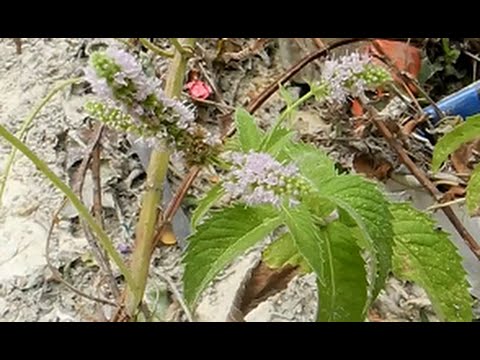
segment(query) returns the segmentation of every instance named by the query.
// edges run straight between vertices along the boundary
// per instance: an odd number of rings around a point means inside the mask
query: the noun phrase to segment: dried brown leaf
[[[473,144],[468,144],[463,146],[458,150],[454,152],[451,156],[452,165],[457,173],[466,174],[470,174],[471,170],[469,166],[469,161],[472,155],[473,148]]]
[[[353,163],[354,168],[357,173],[363,174],[370,178],[374,178],[382,181],[387,179],[393,168],[389,162],[384,159],[379,158],[375,158],[368,154],[360,153],[355,156]]]
[[[464,187],[460,186],[452,186],[445,194],[442,198],[440,202],[445,203],[453,201],[456,199],[464,197],[466,193],[466,189]]]
[[[274,270],[269,268],[262,260],[252,272],[243,289],[238,293],[234,302],[234,309],[232,312],[230,317],[235,321],[243,321],[244,317],[261,303],[273,296],[286,289],[291,280],[298,274],[298,267],[288,266]]]

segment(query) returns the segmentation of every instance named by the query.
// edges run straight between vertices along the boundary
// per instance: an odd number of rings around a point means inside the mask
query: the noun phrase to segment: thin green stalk
[[[83,78],[74,78],[62,82],[52,89],[42,101],[25,120],[22,127],[16,135],[23,142],[29,129],[31,124],[35,118],[45,105],[59,92],[68,86],[79,82],[83,80]],[[8,177],[13,166],[15,157],[17,152],[17,150],[14,146],[7,160],[5,170],[1,180],[0,187],[0,207],[2,202],[3,196],[5,190]]]
[[[175,54],[162,49],[151,42],[148,39],[144,38],[140,38],[139,40],[143,46],[144,46],[151,51],[157,55],[162,57],[173,58]]]
[[[315,94],[312,90],[289,106],[284,111],[277,120],[273,127],[272,128],[269,132],[269,135],[264,139],[262,146],[263,150],[265,146],[270,143],[271,139],[274,134],[293,111],[297,108],[303,103],[310,99],[310,98],[315,96]]]
[[[131,263],[131,272],[137,287],[127,289],[126,306],[127,313],[132,317],[134,317],[143,298],[146,286],[148,276],[153,244],[154,235],[158,216],[158,207],[161,202],[162,192],[162,185],[167,174],[170,152],[165,149],[153,150],[147,172],[147,188],[143,200],[142,206],[136,231],[136,241]],[[166,95],[172,98],[178,97],[181,93],[183,85],[187,62],[187,57],[177,50],[168,70],[166,82],[165,91]],[[188,46],[193,46],[196,39],[185,39],[184,44]]]
[[[39,171],[43,173],[71,202],[78,212],[81,217],[85,220],[92,230],[97,236],[97,238],[108,254],[116,264],[125,278],[126,281],[129,287],[134,287],[134,281],[127,267],[123,261],[120,255],[116,250],[108,236],[92,216],[89,211],[75,194],[71,188],[67,185],[54,173],[50,169],[44,162],[40,159],[20,140],[12,134],[4,127],[0,124],[0,135],[8,141],[11,145],[17,149],[33,162]]]

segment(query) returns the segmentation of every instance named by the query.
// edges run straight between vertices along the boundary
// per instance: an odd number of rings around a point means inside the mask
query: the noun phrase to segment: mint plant
[[[193,234],[187,239],[188,245],[183,258],[184,270],[183,280],[185,300],[193,310],[202,293],[221,271],[247,251],[259,245],[263,246],[263,261],[271,270],[292,266],[302,274],[314,273],[317,280],[318,304],[317,321],[365,321],[368,310],[384,287],[387,279],[392,272],[401,279],[416,282],[425,288],[439,317],[447,321],[472,321],[472,300],[461,259],[447,234],[437,229],[427,214],[414,209],[408,204],[393,203],[387,199],[380,185],[359,175],[337,173],[334,162],[322,151],[309,144],[298,141],[288,121],[299,106],[313,98],[327,106],[339,106],[353,96],[368,102],[368,92],[392,81],[386,70],[373,64],[369,57],[355,53],[336,59],[331,58],[324,62],[322,76],[301,99],[295,100],[280,86],[287,107],[270,129],[262,130],[254,117],[241,107],[234,114],[236,130],[235,138],[222,141],[197,122],[194,107],[180,100],[187,60],[195,39],[171,40],[175,49],[165,84],[153,76],[149,76],[136,57],[124,50],[114,46],[92,53],[84,78],[90,84],[97,99],[86,104],[85,109],[90,116],[117,130],[134,134],[155,147],[147,173],[147,186],[137,227],[136,240],[131,263],[126,265],[101,227],[70,189],[18,139],[0,125],[0,135],[33,161],[37,166],[73,203],[95,232],[102,245],[121,270],[127,284],[124,308],[128,318],[136,320],[144,296],[157,221],[157,208],[171,153],[180,152],[190,167],[217,166],[222,174],[221,180],[205,193],[192,214]],[[462,135],[455,140],[441,141],[434,157],[434,167],[439,166],[460,143],[475,137],[462,130],[458,130]],[[469,205],[479,201],[480,175],[475,173],[471,180]],[[157,54],[168,54],[144,39],[143,43]],[[475,127],[476,120],[464,126]]]
[[[196,232],[189,238],[184,260],[184,294],[188,305],[194,307],[203,291],[219,272],[241,255],[270,236],[275,239],[264,249],[264,260],[271,268],[281,268],[287,264],[300,268],[303,273],[315,272],[319,299],[317,319],[321,321],[362,321],[383,287],[391,271],[403,279],[415,281],[424,286],[437,312],[444,320],[471,321],[471,299],[460,258],[446,234],[437,230],[427,216],[405,204],[393,204],[385,197],[379,185],[356,175],[338,175],[332,161],[321,151],[310,145],[294,140],[294,134],[285,122],[300,105],[312,97],[328,106],[343,104],[351,95],[368,102],[367,91],[389,83],[390,77],[386,70],[372,64],[368,57],[354,53],[341,58],[326,60],[320,81],[311,85],[311,91],[296,102],[287,97],[287,107],[269,131],[262,131],[249,113],[242,109],[235,112],[236,137],[229,145],[228,150],[221,153],[220,143],[195,122],[191,110],[179,101],[167,97],[155,80],[146,77],[131,55],[117,50],[93,54],[87,77],[104,102],[88,104],[87,109],[101,121],[125,131],[131,131],[148,139],[184,153],[189,165],[222,164],[226,173],[220,184],[213,187],[199,203],[192,220]],[[209,210],[221,200],[228,205],[214,211]],[[442,263],[449,268],[447,272],[441,269]],[[443,289],[447,283],[452,285],[449,290]],[[106,111],[107,106],[117,106],[112,110]]]
[[[185,256],[184,290],[187,302],[194,308],[202,292],[221,270],[243,253],[262,242],[269,236],[275,239],[264,249],[263,260],[274,270],[288,265],[297,267],[304,273],[316,273],[319,299],[317,321],[363,321],[369,308],[382,290],[391,271],[400,278],[417,282],[425,288],[437,313],[445,321],[470,321],[472,301],[461,259],[446,233],[436,230],[433,222],[428,216],[406,204],[394,204],[386,198],[379,185],[360,176],[336,174],[334,163],[322,152],[310,145],[294,141],[291,131],[281,126],[288,113],[298,106],[299,102],[287,108],[270,131],[264,132],[257,126],[254,118],[240,108],[235,115],[238,151],[226,155],[230,168],[220,185],[216,186],[200,201],[192,221],[197,230],[188,240],[189,244]],[[325,81],[312,85],[312,91],[301,100],[314,96],[329,103],[345,101],[348,95],[365,96],[365,89],[385,83],[389,78],[383,69],[372,66],[368,61],[352,56],[350,62],[346,57],[336,64],[326,63],[331,72]],[[229,197],[229,205],[213,211],[207,211],[224,197]],[[445,284],[451,284],[452,288],[446,289]]]
[[[318,321],[361,321],[365,319],[366,312],[384,286],[390,272],[406,280],[415,281],[424,286],[441,319],[452,321],[470,321],[472,302],[460,257],[446,233],[436,230],[433,221],[428,219],[428,215],[414,209],[409,204],[396,204],[388,201],[378,185],[360,176],[337,174],[333,162],[322,152],[309,145],[289,140],[279,152],[272,151],[272,147],[265,153],[256,153],[254,145],[245,141],[240,141],[245,153],[234,153],[230,155],[232,167],[221,186],[215,186],[200,203],[197,209],[202,215],[194,214],[196,232],[188,239],[189,245],[184,258],[185,268],[184,281],[186,301],[194,307],[201,293],[220,271],[243,253],[273,235],[275,239],[263,252],[264,261],[273,269],[289,265],[298,266],[303,273],[315,272],[318,282],[319,310],[317,315]],[[269,133],[264,133],[256,126],[253,118],[240,109],[236,114],[238,139],[267,138]],[[229,206],[208,213],[205,209],[214,205],[225,194],[233,200]],[[448,282],[453,288],[446,288]]]

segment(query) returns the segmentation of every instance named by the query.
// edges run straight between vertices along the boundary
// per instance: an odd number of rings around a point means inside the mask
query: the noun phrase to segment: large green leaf
[[[416,282],[425,289],[437,314],[445,321],[472,321],[472,299],[469,293],[469,285],[466,278],[466,273],[462,266],[462,260],[455,247],[446,233],[435,228],[435,224],[426,214],[414,209],[408,204],[393,204],[389,207],[394,218],[393,222],[394,234],[394,247],[393,268],[396,276],[405,280]]]
[[[238,108],[235,113],[235,122],[241,146],[243,151],[246,152],[259,149],[262,141],[263,136],[261,131],[257,125],[254,117],[243,108]]]
[[[195,209],[192,214],[191,222],[192,224],[192,228],[195,228],[203,217],[210,209],[224,194],[224,190],[221,184],[217,184],[212,187],[198,203]]]
[[[466,197],[466,202],[468,210],[470,215],[474,215],[478,209],[480,205],[480,164],[474,170],[471,175],[466,191],[467,192]]]
[[[283,208],[284,219],[291,235],[283,237],[278,244],[267,252],[265,258],[267,263],[280,267],[288,264],[293,265],[302,265],[302,260],[297,256],[300,255],[317,276],[317,283],[319,294],[319,304],[318,321],[362,321],[367,304],[367,285],[365,265],[358,246],[355,239],[347,226],[337,221],[329,224],[324,228],[318,227],[307,206],[301,205],[294,208]]]
[[[340,322],[350,322],[363,321],[365,318],[365,311],[368,299],[367,294],[367,282],[365,264],[360,252],[361,250],[356,241],[350,228],[338,221],[329,224],[321,230],[322,234],[321,238],[325,262],[323,282],[317,281],[319,297],[319,306],[317,317],[317,321]]]
[[[391,269],[392,243],[393,234],[391,220],[391,215],[389,209],[389,204],[375,184],[361,177],[354,175],[345,175],[332,178],[317,188],[319,195],[334,203],[356,223],[360,231],[362,238],[357,241],[360,246],[366,246],[369,255],[372,259],[370,264],[371,268],[370,280],[371,300],[372,302],[383,288],[388,275]]]
[[[316,187],[320,187],[327,180],[336,175],[335,165],[333,161],[322,151],[309,144],[301,143],[294,144],[290,143],[284,150],[290,159],[292,161],[298,166],[302,175],[313,183]]]
[[[187,239],[188,245],[184,259],[185,269],[183,278],[185,299],[191,306],[195,304],[200,294],[221,270],[235,259],[267,236],[281,224],[281,218],[276,210],[268,207],[254,208],[249,208],[239,205],[216,212],[198,227],[196,232]]]
[[[457,150],[463,145],[480,137],[480,115],[475,115],[475,116],[467,118],[465,122],[458,126],[453,130],[441,138],[436,145],[434,150],[432,162],[432,168],[434,172],[438,171],[443,163],[447,160],[449,156]]]
[[[284,220],[288,228],[294,243],[298,251],[308,265],[315,273],[320,280],[324,279],[323,272],[323,265],[324,263],[322,250],[318,227],[315,223],[314,219],[305,205],[301,204],[301,205],[291,208],[283,206],[282,211]]]
[[[263,260],[271,269],[279,269],[289,265],[296,267],[297,265],[303,273],[308,273],[312,271],[304,259],[298,251],[295,245],[292,237],[290,233],[285,233],[263,251]]]

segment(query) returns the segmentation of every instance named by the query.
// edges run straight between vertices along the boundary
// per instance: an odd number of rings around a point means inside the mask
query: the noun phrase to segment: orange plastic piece
[[[362,106],[358,100],[354,99],[352,100],[351,109],[352,115],[355,117],[360,117],[364,115],[364,110]]]

